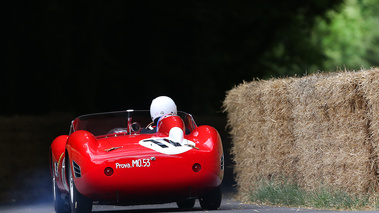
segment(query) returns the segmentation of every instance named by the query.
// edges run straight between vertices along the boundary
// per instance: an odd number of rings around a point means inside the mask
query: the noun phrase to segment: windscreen
[[[125,134],[131,134],[131,125],[136,122],[142,129],[149,125],[152,121],[148,110],[129,110],[127,111],[123,111],[102,113],[90,114],[81,116],[75,119],[72,123],[71,127],[70,134],[75,131],[81,130],[85,130],[90,132],[96,136],[112,134],[113,133],[122,132]],[[178,115],[182,118],[186,128],[191,132],[197,127],[191,115],[187,113],[178,111]],[[137,135],[140,131],[136,131],[132,133]]]

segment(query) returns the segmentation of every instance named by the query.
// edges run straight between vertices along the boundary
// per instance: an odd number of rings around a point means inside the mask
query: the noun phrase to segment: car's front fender
[[[70,167],[73,170],[71,171],[74,176],[74,180],[75,184],[80,180],[82,173],[86,173],[85,169],[89,168],[88,166],[84,167],[80,167],[79,165],[88,165],[91,161],[93,154],[98,146],[98,142],[95,136],[91,132],[80,130],[75,132],[70,135],[67,141],[66,148],[66,162],[71,164]]]
[[[64,191],[64,179],[61,174],[63,170],[64,166],[62,165],[64,164],[65,152],[66,143],[69,136],[67,135],[61,135],[54,139],[54,140],[51,145],[50,150],[50,162],[51,174],[53,178],[55,175],[55,180],[57,184],[58,188],[59,188]]]

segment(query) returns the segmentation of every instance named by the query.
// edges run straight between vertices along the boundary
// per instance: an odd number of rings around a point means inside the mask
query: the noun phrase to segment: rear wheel
[[[69,159],[68,164],[68,171],[70,198],[70,202],[71,212],[74,213],[88,213],[92,211],[92,201],[86,197],[81,194],[80,193],[77,189],[75,185],[73,176],[72,171],[71,161]]]
[[[215,189],[205,194],[199,199],[201,207],[206,210],[215,210],[219,208],[221,204],[222,199],[222,195],[221,186],[220,186]]]
[[[178,201],[177,204],[179,208],[183,210],[187,210],[193,208],[195,204],[195,199],[185,199],[187,200]]]

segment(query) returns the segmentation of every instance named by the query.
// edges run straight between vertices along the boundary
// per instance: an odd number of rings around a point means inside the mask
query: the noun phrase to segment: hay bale
[[[292,121],[290,108],[292,108],[286,86],[291,79],[283,79],[272,81],[255,81],[248,84],[244,83],[233,90],[229,91],[225,104],[225,110],[228,111],[228,124],[231,130],[233,141],[232,153],[234,157],[236,178],[241,197],[248,197],[248,194],[255,188],[258,181],[263,178],[269,178],[280,175],[288,175],[294,171],[294,161],[289,154],[293,146],[293,136],[291,133],[291,125]]]
[[[315,105],[314,102],[318,103],[320,98],[319,94],[316,90],[316,83],[324,76],[320,75],[312,75],[314,76],[305,77],[294,82],[289,87],[289,91],[293,105],[292,114],[294,120],[293,129],[293,133],[295,140],[295,146],[291,154],[294,157],[298,159],[298,163],[296,171],[297,175],[296,181],[305,187],[308,184],[302,180],[317,180],[317,176],[323,168],[320,164],[311,165],[313,164],[306,164],[303,162],[320,162],[323,157],[322,147],[320,145],[318,134],[319,134],[321,126],[316,124],[320,123],[317,119],[315,111],[307,106],[311,105]],[[309,173],[303,171],[309,169]]]
[[[365,99],[360,89],[361,85],[361,73],[344,72],[346,73],[335,73],[327,75],[321,74],[315,75],[301,79],[292,85],[290,93],[293,95],[294,105],[293,113],[294,119],[294,133],[296,140],[296,153],[299,157],[298,169],[299,175],[298,183],[308,189],[313,190],[324,185],[330,186],[345,190],[354,193],[358,193],[367,192],[373,177],[370,170],[369,149],[367,145],[367,138],[366,111],[367,107]]]
[[[378,155],[379,151],[379,68],[375,68],[368,71],[364,73],[362,82],[362,86],[361,88],[366,99],[367,105],[367,120],[366,120],[368,128],[368,144],[370,151],[370,156],[369,156],[371,163],[371,167],[373,174],[374,172],[375,179],[372,184],[374,190],[378,191],[379,185],[378,187],[379,167],[379,159]]]
[[[276,79],[264,82],[262,86],[262,94],[261,101],[264,109],[262,114],[259,115],[263,117],[262,132],[265,137],[266,150],[261,154],[262,160],[264,159],[268,162],[264,165],[260,165],[265,172],[262,176],[270,178],[277,176],[289,176],[295,173],[296,169],[295,165],[297,160],[290,154],[294,147],[293,122],[292,111],[293,105],[287,87],[295,80],[290,78],[291,79]]]
[[[256,158],[264,153],[265,146],[263,143],[267,140],[261,131],[263,122],[261,115],[263,111],[263,106],[261,103],[260,99],[262,95],[261,90],[261,85],[259,82],[255,81],[250,83],[244,83],[240,85],[233,90],[229,91],[228,95],[225,101],[225,108],[228,112],[228,125],[231,130],[232,140],[233,145],[231,151],[235,164],[234,171],[236,175],[236,180],[238,184],[238,190],[242,198],[246,198],[250,192],[252,187],[251,184],[255,183],[250,180],[255,179],[256,173],[261,173],[259,165],[265,162],[261,162]]]
[[[317,74],[300,78],[274,79],[266,81],[255,81],[241,84],[228,92],[223,106],[228,115],[228,122],[233,140],[232,154],[234,155],[236,179],[239,188],[239,192],[243,199],[248,199],[249,194],[256,186],[260,179],[268,179],[278,175],[283,175],[295,181],[308,190],[313,190],[325,186],[338,188],[353,193],[365,193],[378,188],[377,177],[378,172],[379,134],[379,87],[379,69],[374,69],[365,71]]]

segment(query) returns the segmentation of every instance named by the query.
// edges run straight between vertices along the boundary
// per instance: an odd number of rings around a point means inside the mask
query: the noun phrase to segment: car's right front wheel
[[[201,209],[210,210],[215,210],[219,208],[221,204],[222,198],[222,196],[221,185],[213,190],[207,193],[206,193],[199,199],[200,205],[203,208]]]

